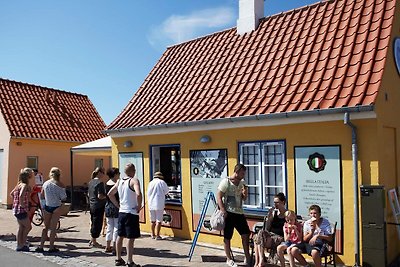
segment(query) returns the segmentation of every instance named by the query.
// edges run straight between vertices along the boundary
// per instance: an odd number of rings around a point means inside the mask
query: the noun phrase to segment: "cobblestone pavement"
[[[218,246],[200,243],[197,244],[191,262],[188,261],[188,255],[191,245],[191,241],[168,237],[163,240],[155,240],[151,239],[148,233],[142,233],[142,237],[135,241],[134,260],[137,263],[147,267],[170,266],[226,266],[224,252],[222,246]],[[56,244],[61,252],[54,254],[29,252],[29,254],[44,260],[53,262],[62,266],[114,266],[115,257],[109,254],[103,253],[104,249],[88,248],[89,237],[90,217],[89,213],[79,212],[69,212],[68,216],[61,219],[61,227],[57,235]],[[12,214],[11,210],[0,209],[0,245],[12,249],[16,248],[15,235],[17,228],[17,223],[15,218]],[[42,226],[33,226],[33,228],[29,235],[29,239],[32,245],[31,250],[39,244]],[[243,253],[239,250],[233,250],[238,262],[243,262]],[[100,237],[98,242],[105,244],[105,237]]]

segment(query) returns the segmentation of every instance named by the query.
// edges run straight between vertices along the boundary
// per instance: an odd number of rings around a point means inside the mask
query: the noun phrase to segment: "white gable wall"
[[[0,205],[3,205],[7,201],[8,173],[9,166],[8,165],[9,154],[10,140],[10,133],[7,126],[3,116],[0,112]]]

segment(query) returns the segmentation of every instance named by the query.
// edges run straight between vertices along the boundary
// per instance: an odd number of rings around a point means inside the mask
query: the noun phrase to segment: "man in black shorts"
[[[249,245],[249,237],[250,231],[243,210],[243,202],[247,197],[248,192],[247,187],[243,179],[246,172],[246,167],[242,164],[236,164],[233,175],[221,181],[218,187],[217,197],[217,201],[219,208],[224,214],[225,219],[224,236],[224,248],[227,259],[227,266],[236,267],[237,265],[231,257],[231,244],[230,240],[232,239],[234,228],[238,231],[241,236],[245,257],[245,263],[246,265],[250,263]]]
[[[116,243],[116,250],[117,258],[115,261],[115,266],[125,266],[125,262],[121,257],[122,244],[124,237],[128,239],[127,253],[128,255],[127,266],[132,267],[140,267],[140,265],[135,264],[133,261],[134,240],[140,236],[139,213],[142,206],[142,194],[140,190],[140,182],[135,176],[136,170],[133,164],[129,163],[125,168],[126,177],[119,180],[117,182],[109,191],[108,196],[114,205],[119,208],[118,227],[118,237]],[[116,192],[118,192],[120,202],[118,203],[115,196]]]

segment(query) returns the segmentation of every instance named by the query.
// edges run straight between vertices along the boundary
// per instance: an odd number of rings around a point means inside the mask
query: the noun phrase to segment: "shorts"
[[[228,212],[227,211],[227,216],[225,220],[224,234],[224,238],[229,240],[232,238],[234,229],[238,231],[240,235],[250,234],[250,230],[245,217],[244,214],[239,214]]]
[[[121,213],[120,211],[118,218],[118,236],[123,237],[125,237],[131,239],[140,238],[140,234],[139,215],[137,215],[129,213]]]
[[[163,220],[163,216],[164,210],[150,210],[150,221],[153,222],[162,222]]]
[[[291,247],[289,246],[294,245],[296,244],[290,241],[285,241],[280,244],[282,245],[286,245],[284,246]]]
[[[18,220],[23,220],[27,218],[28,216],[27,212],[22,212],[24,213],[14,214],[14,215],[17,219]]]
[[[54,207],[45,205],[45,208],[44,206],[45,211],[49,213],[53,213],[56,209],[60,207],[61,206],[56,206]]]
[[[312,245],[311,245],[308,243],[301,243],[294,246],[298,247],[302,252],[303,253],[308,253],[306,254],[311,255],[312,250],[316,250],[320,252],[320,256],[323,253],[326,248],[327,247],[323,244],[325,243],[319,243]]]

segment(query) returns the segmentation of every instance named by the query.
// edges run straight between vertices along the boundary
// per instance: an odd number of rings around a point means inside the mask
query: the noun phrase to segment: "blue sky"
[[[63,0],[0,0],[0,78],[9,79],[87,95],[90,99],[104,120],[108,124],[121,112],[168,46],[228,28],[235,27],[238,14],[238,0]],[[318,2],[317,0],[265,0],[265,16],[271,15]]]

